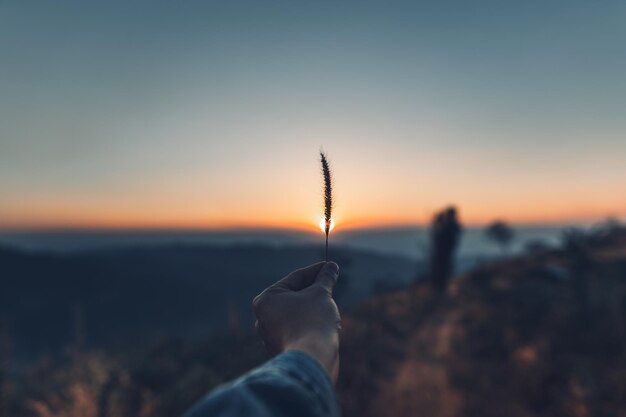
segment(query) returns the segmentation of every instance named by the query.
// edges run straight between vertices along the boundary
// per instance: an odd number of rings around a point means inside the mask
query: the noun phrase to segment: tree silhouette
[[[459,238],[462,228],[457,218],[456,209],[453,207],[449,207],[436,214],[433,220],[431,228],[430,265],[429,264],[431,285],[436,292],[444,292],[449,278],[453,271],[453,263],[454,253],[457,247]]]
[[[493,222],[487,226],[485,230],[485,234],[487,238],[495,243],[500,246],[503,252],[507,250],[514,237],[514,232],[512,228],[502,221],[498,220]]]

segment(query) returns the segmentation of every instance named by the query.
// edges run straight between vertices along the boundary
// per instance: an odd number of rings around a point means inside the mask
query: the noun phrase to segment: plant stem
[[[328,262],[328,232],[326,232],[325,247],[325,261]]]

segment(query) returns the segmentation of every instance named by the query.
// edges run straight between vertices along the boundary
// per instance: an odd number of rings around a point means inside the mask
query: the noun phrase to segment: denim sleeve
[[[326,372],[316,360],[303,351],[291,350],[276,357],[235,381],[215,390],[197,403],[184,417],[339,417],[339,411],[332,383]]]

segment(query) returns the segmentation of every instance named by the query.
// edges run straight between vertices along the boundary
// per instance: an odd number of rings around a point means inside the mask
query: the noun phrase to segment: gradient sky
[[[168,227],[311,226],[320,218],[321,188],[317,154],[321,145],[329,154],[335,171],[338,225],[353,226],[421,223],[429,220],[433,211],[449,203],[458,204],[464,222],[481,224],[498,216],[513,222],[560,222],[626,215],[626,3],[622,1],[414,1],[410,2],[134,1],[53,1],[3,0],[0,4],[0,227]]]

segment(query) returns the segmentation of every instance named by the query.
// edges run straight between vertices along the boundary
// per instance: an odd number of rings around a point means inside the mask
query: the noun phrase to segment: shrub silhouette
[[[495,243],[500,246],[503,252],[507,250],[514,237],[514,232],[512,228],[502,221],[498,220],[488,225],[485,230],[485,234],[487,238]]]
[[[430,281],[434,290],[442,293],[445,289],[449,278],[453,271],[453,265],[454,253],[457,247],[462,228],[457,218],[456,208],[449,207],[436,214],[433,220],[431,228],[431,237],[429,275]]]

